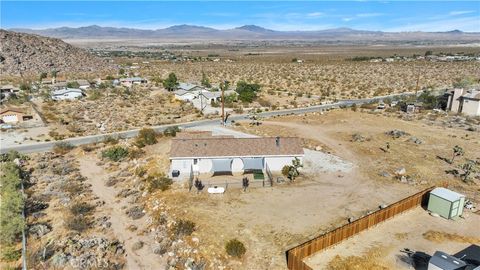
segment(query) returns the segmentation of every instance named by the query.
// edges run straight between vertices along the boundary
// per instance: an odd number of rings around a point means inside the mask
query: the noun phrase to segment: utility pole
[[[224,94],[225,88],[228,88],[228,81],[224,81],[224,83],[222,84],[220,84],[221,91],[221,99],[222,105],[221,103],[222,115],[222,124],[223,126],[225,125],[225,121],[224,104]]]
[[[202,92],[202,88],[200,88],[200,95],[199,95],[201,103],[201,108],[200,113],[203,114],[203,101]]]

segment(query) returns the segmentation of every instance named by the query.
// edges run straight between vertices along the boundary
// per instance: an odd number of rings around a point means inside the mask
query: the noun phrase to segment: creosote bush
[[[80,215],[78,216],[71,216],[66,219],[65,223],[66,227],[70,230],[73,230],[78,232],[82,232],[90,228],[91,223],[91,219],[87,216]]]
[[[136,146],[141,148],[147,145],[152,145],[158,142],[156,138],[157,134],[153,129],[149,128],[144,128],[140,130],[139,133],[136,138],[135,143]]]
[[[53,151],[57,154],[63,155],[67,153],[76,147],[67,142],[59,142],[55,144],[53,148]]]
[[[150,193],[158,189],[162,190],[163,191],[167,190],[172,185],[173,181],[172,179],[167,177],[162,173],[155,173],[157,174],[153,174],[149,175],[146,179],[147,189]]]
[[[128,149],[124,148],[120,146],[115,146],[105,150],[102,152],[102,156],[103,158],[107,158],[113,161],[117,161],[116,162],[120,161],[126,157],[127,157],[129,153]]]
[[[240,258],[245,254],[246,250],[246,249],[243,243],[240,241],[236,239],[231,239],[226,243],[225,248],[228,255]]]
[[[183,220],[181,219],[175,224],[173,228],[174,234],[178,237],[187,236],[192,234],[195,229],[195,224],[193,221],[187,220]]]
[[[78,202],[76,203],[75,203],[70,207],[70,211],[72,215],[86,215],[91,213],[95,208],[94,206],[89,204],[85,202]]]

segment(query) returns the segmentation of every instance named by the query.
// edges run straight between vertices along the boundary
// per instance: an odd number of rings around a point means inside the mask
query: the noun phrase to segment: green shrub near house
[[[120,161],[126,157],[127,157],[129,153],[128,149],[120,146],[115,146],[105,150],[102,152],[102,156],[103,158],[107,158],[111,160],[116,162]]]
[[[149,128],[144,128],[140,130],[139,133],[136,138],[135,143],[136,146],[141,148],[147,145],[152,145],[156,143],[157,143],[157,137],[156,139],[157,134],[153,129]]]

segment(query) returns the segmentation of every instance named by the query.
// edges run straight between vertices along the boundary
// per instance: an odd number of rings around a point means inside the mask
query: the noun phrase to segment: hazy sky
[[[480,32],[480,1],[348,1],[334,2],[266,1],[262,2],[254,1],[235,2],[225,1],[164,2],[160,1],[11,1],[1,0],[1,28],[25,27],[38,29],[42,28],[66,26],[76,27],[92,25],[154,29],[180,24],[192,24],[224,29],[232,28],[247,24],[253,24],[276,30],[317,30],[340,27],[348,27],[357,29],[389,31],[447,31],[456,29],[472,32]]]

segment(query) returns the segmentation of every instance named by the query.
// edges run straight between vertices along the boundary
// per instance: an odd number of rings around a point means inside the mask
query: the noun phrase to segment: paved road
[[[306,107],[290,109],[264,112],[257,114],[259,117],[266,118],[274,116],[297,114],[302,114],[340,107],[341,106],[350,106],[354,104],[360,105],[362,104],[389,98],[412,95],[414,93],[405,93],[399,94],[372,98],[352,100],[342,100],[338,102],[330,104],[318,105]],[[66,139],[64,141],[76,146],[88,144],[102,141],[107,136],[119,136],[123,138],[128,138],[135,137],[140,129],[135,129],[126,131],[106,134],[93,135]],[[11,150],[14,150],[23,153],[43,152],[51,150],[58,141],[54,141],[52,142],[46,142],[30,144],[10,146],[0,146],[0,153],[5,153]],[[188,128],[221,124],[221,119],[215,119],[211,120],[204,120],[189,122],[150,127],[159,132],[163,131],[169,127],[176,126],[183,129]],[[234,115],[229,117],[228,121],[235,121],[249,119],[248,114],[243,114],[241,115]]]

